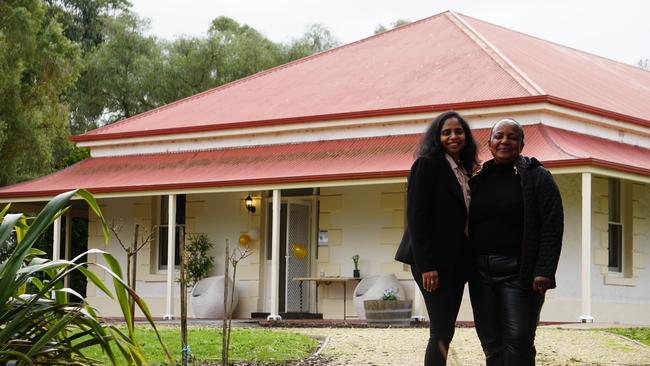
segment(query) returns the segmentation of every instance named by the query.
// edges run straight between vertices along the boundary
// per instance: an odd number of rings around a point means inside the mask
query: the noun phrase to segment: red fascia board
[[[386,178],[392,178],[407,177],[410,170],[398,170],[396,171],[357,173],[350,173],[334,175],[316,175],[261,179],[236,180],[221,182],[217,181],[205,182],[198,182],[175,184],[170,184],[127,186],[115,186],[108,188],[95,188],[87,190],[94,194],[103,193],[123,193],[130,192],[151,191],[210,188],[217,187],[250,186],[265,184],[281,184],[311,182],[317,182],[345,180],[356,180]],[[66,191],[61,190],[51,190],[47,191],[31,191],[9,192],[1,194],[3,198],[34,197],[44,197],[56,195]]]
[[[116,133],[94,134],[88,134],[71,136],[70,140],[75,142],[109,140],[114,139],[188,133],[244,128],[315,122],[330,120],[338,120],[352,118],[360,118],[384,116],[441,111],[469,109],[475,108],[525,104],[548,101],[546,96],[531,96],[515,98],[489,100],[420,106],[351,112],[321,115],[314,115],[279,119],[250,121],[184,127]]]
[[[323,115],[305,116],[282,119],[263,120],[217,124],[164,129],[115,133],[81,135],[71,136],[70,140],[74,142],[112,140],[110,139],[128,138],[211,131],[279,125],[303,123],[346,119],[384,116],[439,111],[468,109],[544,102],[602,116],[635,124],[646,127],[650,127],[650,121],[610,111],[548,95],[537,95],[537,96],[479,101],[433,105],[398,108],[354,112]]]

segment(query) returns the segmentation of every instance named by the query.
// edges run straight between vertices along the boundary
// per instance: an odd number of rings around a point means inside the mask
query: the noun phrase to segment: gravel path
[[[396,366],[421,366],[429,329],[322,328],[294,328],[285,330],[316,336],[330,336],[329,342],[323,351],[323,355],[329,359],[328,365],[381,366],[385,365]],[[537,332],[537,365],[650,365],[650,347],[633,342],[619,336],[595,330],[558,329],[554,327],[540,327]],[[484,359],[474,328],[458,328],[451,347],[448,365],[484,365]]]

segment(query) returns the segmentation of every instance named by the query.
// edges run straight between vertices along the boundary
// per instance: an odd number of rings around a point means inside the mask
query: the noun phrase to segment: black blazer
[[[436,270],[442,275],[450,274],[459,275],[465,275],[469,258],[468,242],[465,232],[467,211],[460,185],[444,155],[433,157],[419,157],[413,164],[408,181],[407,194],[407,229],[395,256],[395,260],[415,266],[416,271],[420,273]]]

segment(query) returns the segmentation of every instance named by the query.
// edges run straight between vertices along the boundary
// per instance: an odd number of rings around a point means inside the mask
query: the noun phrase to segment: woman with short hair
[[[549,171],[536,159],[522,156],[521,152],[524,146],[524,130],[514,119],[503,119],[496,123],[490,133],[488,144],[493,159],[484,163],[482,170],[471,179],[472,198],[470,209],[469,234],[474,260],[474,270],[469,282],[469,290],[477,333],[485,354],[487,366],[526,366],[535,364],[534,338],[546,290],[555,288],[555,275],[561,250],[563,230],[563,209],[559,190]]]

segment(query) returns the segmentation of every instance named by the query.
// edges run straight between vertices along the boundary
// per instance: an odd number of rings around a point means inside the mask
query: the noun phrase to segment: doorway
[[[294,282],[293,278],[300,277],[309,277],[312,258],[311,224],[312,220],[311,201],[291,198],[282,201],[280,209],[280,246],[278,294],[279,298],[279,312],[310,312],[310,285],[305,285],[301,288],[299,280]],[[267,207],[268,212],[266,226],[267,269],[267,286],[270,286],[270,276],[272,239],[272,203],[268,202]]]

